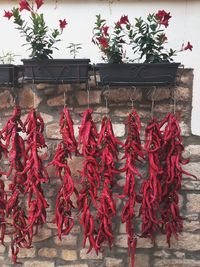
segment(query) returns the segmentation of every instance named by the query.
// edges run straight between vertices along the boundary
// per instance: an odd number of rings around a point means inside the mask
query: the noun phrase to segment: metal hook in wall
[[[155,98],[155,94],[157,89],[155,85],[153,88],[154,88],[152,93],[151,102],[152,100],[151,107],[151,116],[153,119],[154,114],[154,110]]]
[[[175,86],[173,89],[173,98],[172,96],[173,100],[173,113],[175,116],[176,112],[176,98],[175,91],[177,87]]]
[[[66,92],[64,92],[64,107],[66,107]]]
[[[88,109],[90,106],[90,87],[88,83],[87,85],[87,97]]]
[[[106,110],[106,114],[109,114],[108,105],[108,101],[110,93],[109,86],[106,86],[106,90],[107,89],[104,93],[105,102]]]
[[[136,93],[137,89],[135,86],[132,86],[133,90],[130,94],[129,99],[130,97],[131,105],[132,110],[134,107],[134,101],[138,100],[137,99]]]

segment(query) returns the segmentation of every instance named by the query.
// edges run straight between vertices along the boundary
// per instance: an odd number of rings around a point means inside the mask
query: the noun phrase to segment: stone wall
[[[185,148],[184,157],[190,156],[191,162],[184,168],[198,177],[196,181],[185,176],[181,193],[182,215],[188,218],[184,224],[184,231],[177,242],[174,238],[170,250],[165,240],[165,236],[158,236],[155,245],[147,239],[139,239],[136,252],[136,267],[156,267],[160,266],[189,267],[200,266],[200,169],[200,137],[193,136],[190,130],[193,71],[189,68],[182,71],[177,88],[163,87],[165,88],[151,88],[114,88],[110,89],[96,86],[93,77],[90,82],[90,107],[94,109],[94,120],[99,126],[103,115],[108,112],[112,120],[115,134],[123,140],[126,134],[124,122],[131,108],[130,96],[134,100],[133,104],[141,117],[143,130],[152,113],[161,119],[166,113],[175,109],[179,112],[181,119],[181,125]],[[21,250],[19,257],[23,267],[99,267],[129,267],[129,261],[125,228],[120,221],[119,212],[114,222],[115,240],[111,251],[107,248],[97,256],[93,252],[86,254],[87,249],[83,249],[81,245],[81,230],[78,219],[70,235],[63,237],[62,243],[56,236],[56,228],[52,221],[54,215],[55,199],[60,182],[55,177],[53,168],[48,167],[51,182],[44,187],[49,204],[47,224],[40,231],[34,239],[33,248]],[[28,110],[34,106],[41,114],[45,122],[45,133],[48,149],[43,151],[43,158],[47,163],[52,157],[60,137],[59,130],[59,113],[62,109],[64,104],[64,91],[66,95],[66,104],[70,109],[74,123],[75,133],[77,137],[81,118],[80,114],[88,107],[88,93],[83,85],[72,85],[24,84],[17,89],[1,87],[0,92],[0,126],[4,125],[11,113],[17,95],[25,119]],[[5,246],[0,245],[0,266],[5,267],[11,266],[10,253],[8,245],[10,241],[10,237],[6,235]],[[76,157],[70,161],[71,170],[74,177],[78,176],[77,170],[81,169],[82,157]],[[105,96],[109,102],[106,108]],[[5,181],[7,189],[9,181]],[[152,110],[152,99],[154,103]]]

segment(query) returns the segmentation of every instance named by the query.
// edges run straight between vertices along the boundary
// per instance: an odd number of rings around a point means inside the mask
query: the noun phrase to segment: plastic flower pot
[[[12,64],[0,64],[0,84],[3,85],[16,85],[18,82],[18,76],[19,70],[18,66],[16,66]]]
[[[69,84],[74,83],[87,83],[88,79],[88,74],[89,66],[90,59],[47,59],[43,60],[31,59],[22,59],[24,67],[24,80],[29,82],[38,83],[54,83],[58,84],[67,83]]]
[[[99,63],[101,64],[96,64],[96,68],[99,70],[100,80],[99,84],[106,85],[131,85],[135,86],[144,85],[166,85],[175,83],[178,66],[181,64],[179,63],[133,63],[115,64]]]

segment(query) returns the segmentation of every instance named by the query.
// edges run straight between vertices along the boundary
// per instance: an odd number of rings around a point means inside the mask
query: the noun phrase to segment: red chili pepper
[[[121,216],[122,223],[126,223],[126,231],[128,238],[128,243],[129,255],[131,255],[131,266],[134,267],[135,255],[136,244],[137,240],[135,232],[135,224],[134,220],[135,214],[135,204],[137,199],[135,186],[136,184],[136,177],[142,178],[140,173],[136,166],[136,163],[141,161],[144,157],[142,145],[141,146],[140,134],[141,124],[140,119],[136,111],[133,109],[131,113],[130,113],[126,122],[127,128],[127,137],[124,146],[125,153],[122,159],[126,159],[125,167],[121,171],[126,173],[126,179],[123,192],[123,198],[126,198],[126,201],[122,211]]]
[[[8,152],[9,150],[9,155],[10,167],[7,173],[6,172],[7,177],[13,179],[9,185],[9,189],[11,192],[11,197],[7,200],[6,205],[6,216],[12,218],[12,222],[11,224],[14,230],[12,234],[13,238],[11,245],[12,257],[14,263],[18,262],[17,261],[17,256],[19,249],[24,247],[28,248],[31,246],[31,242],[29,234],[26,229],[28,221],[25,213],[22,209],[20,202],[20,193],[25,194],[25,185],[27,178],[26,174],[21,173],[25,167],[26,155],[24,141],[20,135],[20,133],[24,132],[25,130],[24,126],[20,118],[21,112],[19,107],[15,107],[13,113],[13,114],[6,124],[1,133],[2,136],[5,141],[5,147]]]
[[[30,236],[31,241],[34,235],[37,234],[39,226],[44,224],[46,221],[46,209],[48,208],[48,204],[45,198],[41,184],[49,182],[48,174],[39,155],[38,149],[46,147],[45,140],[43,135],[44,127],[44,123],[39,113],[38,114],[33,108],[29,113],[25,121],[24,126],[26,131],[27,137],[27,145],[25,151],[27,156],[24,169],[17,174],[22,175],[26,175],[27,179],[25,183],[25,191],[28,195],[28,220],[29,226],[27,226],[27,230]]]
[[[72,158],[72,153],[78,154],[77,145],[74,135],[73,124],[68,110],[65,106],[63,110],[60,117],[60,131],[62,135],[62,140],[57,147],[55,155],[53,161],[49,164],[56,166],[56,175],[62,180],[62,184],[57,195],[56,202],[56,207],[55,222],[58,228],[58,236],[60,240],[63,236],[69,234],[74,225],[74,220],[72,216],[72,210],[75,208],[72,201],[72,196],[74,193],[78,196],[76,188],[75,189],[73,178],[72,180],[70,169],[68,165],[68,157]]]
[[[162,151],[162,156],[163,174],[160,179],[162,184],[162,205],[161,209],[162,223],[162,228],[166,234],[167,242],[170,248],[170,241],[172,234],[178,240],[178,235],[183,229],[183,218],[180,214],[179,205],[179,199],[178,194],[181,188],[182,178],[183,174],[196,178],[195,176],[183,170],[182,165],[187,164],[190,160],[182,160],[182,153],[184,149],[183,142],[181,135],[181,131],[179,123],[177,119],[174,115],[170,113],[160,122],[160,127],[162,130],[163,140]]]
[[[79,128],[79,132],[78,145],[81,153],[85,159],[82,171],[80,171],[82,188],[79,195],[77,202],[79,214],[80,218],[79,219],[82,226],[83,232],[83,248],[85,246],[87,239],[89,243],[89,248],[87,252],[88,254],[93,248],[98,255],[98,248],[96,244],[96,234],[97,232],[95,222],[95,218],[93,214],[92,209],[94,207],[98,209],[98,189],[100,185],[101,178],[99,172],[99,163],[97,162],[97,158],[99,154],[97,143],[98,134],[97,131],[96,126],[92,118],[92,109],[87,109],[82,116],[82,120],[81,125]]]
[[[162,198],[162,194],[160,176],[162,176],[163,172],[161,160],[163,138],[159,123],[157,121],[154,117],[148,124],[145,131],[145,138],[146,136],[145,145],[145,149],[146,149],[149,161],[149,175],[148,179],[144,181],[141,190],[142,198],[140,210],[139,214],[142,218],[142,230],[141,237],[150,237],[152,241],[154,241],[156,232],[160,230],[162,221],[160,217],[160,203]]]
[[[112,227],[112,220],[116,213],[116,204],[113,198],[113,193],[112,191],[115,184],[116,186],[116,174],[120,173],[120,170],[118,170],[116,165],[118,161],[119,147],[123,145],[121,141],[114,136],[114,134],[111,121],[108,117],[104,117],[102,120],[101,128],[98,140],[98,145],[100,149],[100,171],[103,188],[100,195],[99,200],[99,206],[97,216],[97,222],[99,226],[97,231],[96,244],[99,252],[102,250],[102,244],[107,241],[110,248],[111,248],[113,244],[114,237]]]

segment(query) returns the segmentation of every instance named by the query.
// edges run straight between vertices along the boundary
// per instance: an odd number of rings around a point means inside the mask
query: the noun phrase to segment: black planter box
[[[18,82],[18,76],[19,70],[18,66],[16,66],[12,64],[0,64],[0,85],[16,85]]]
[[[136,85],[134,86],[141,85],[164,85],[171,84],[175,83],[177,70],[180,63],[135,63],[113,64],[100,63],[96,65],[97,70],[99,70],[100,80],[99,84],[106,85]]]
[[[59,84],[64,83],[86,83],[88,80],[88,74],[89,66],[90,59],[48,59],[44,60],[28,59],[22,59],[24,66],[24,80],[35,83],[55,83]]]

